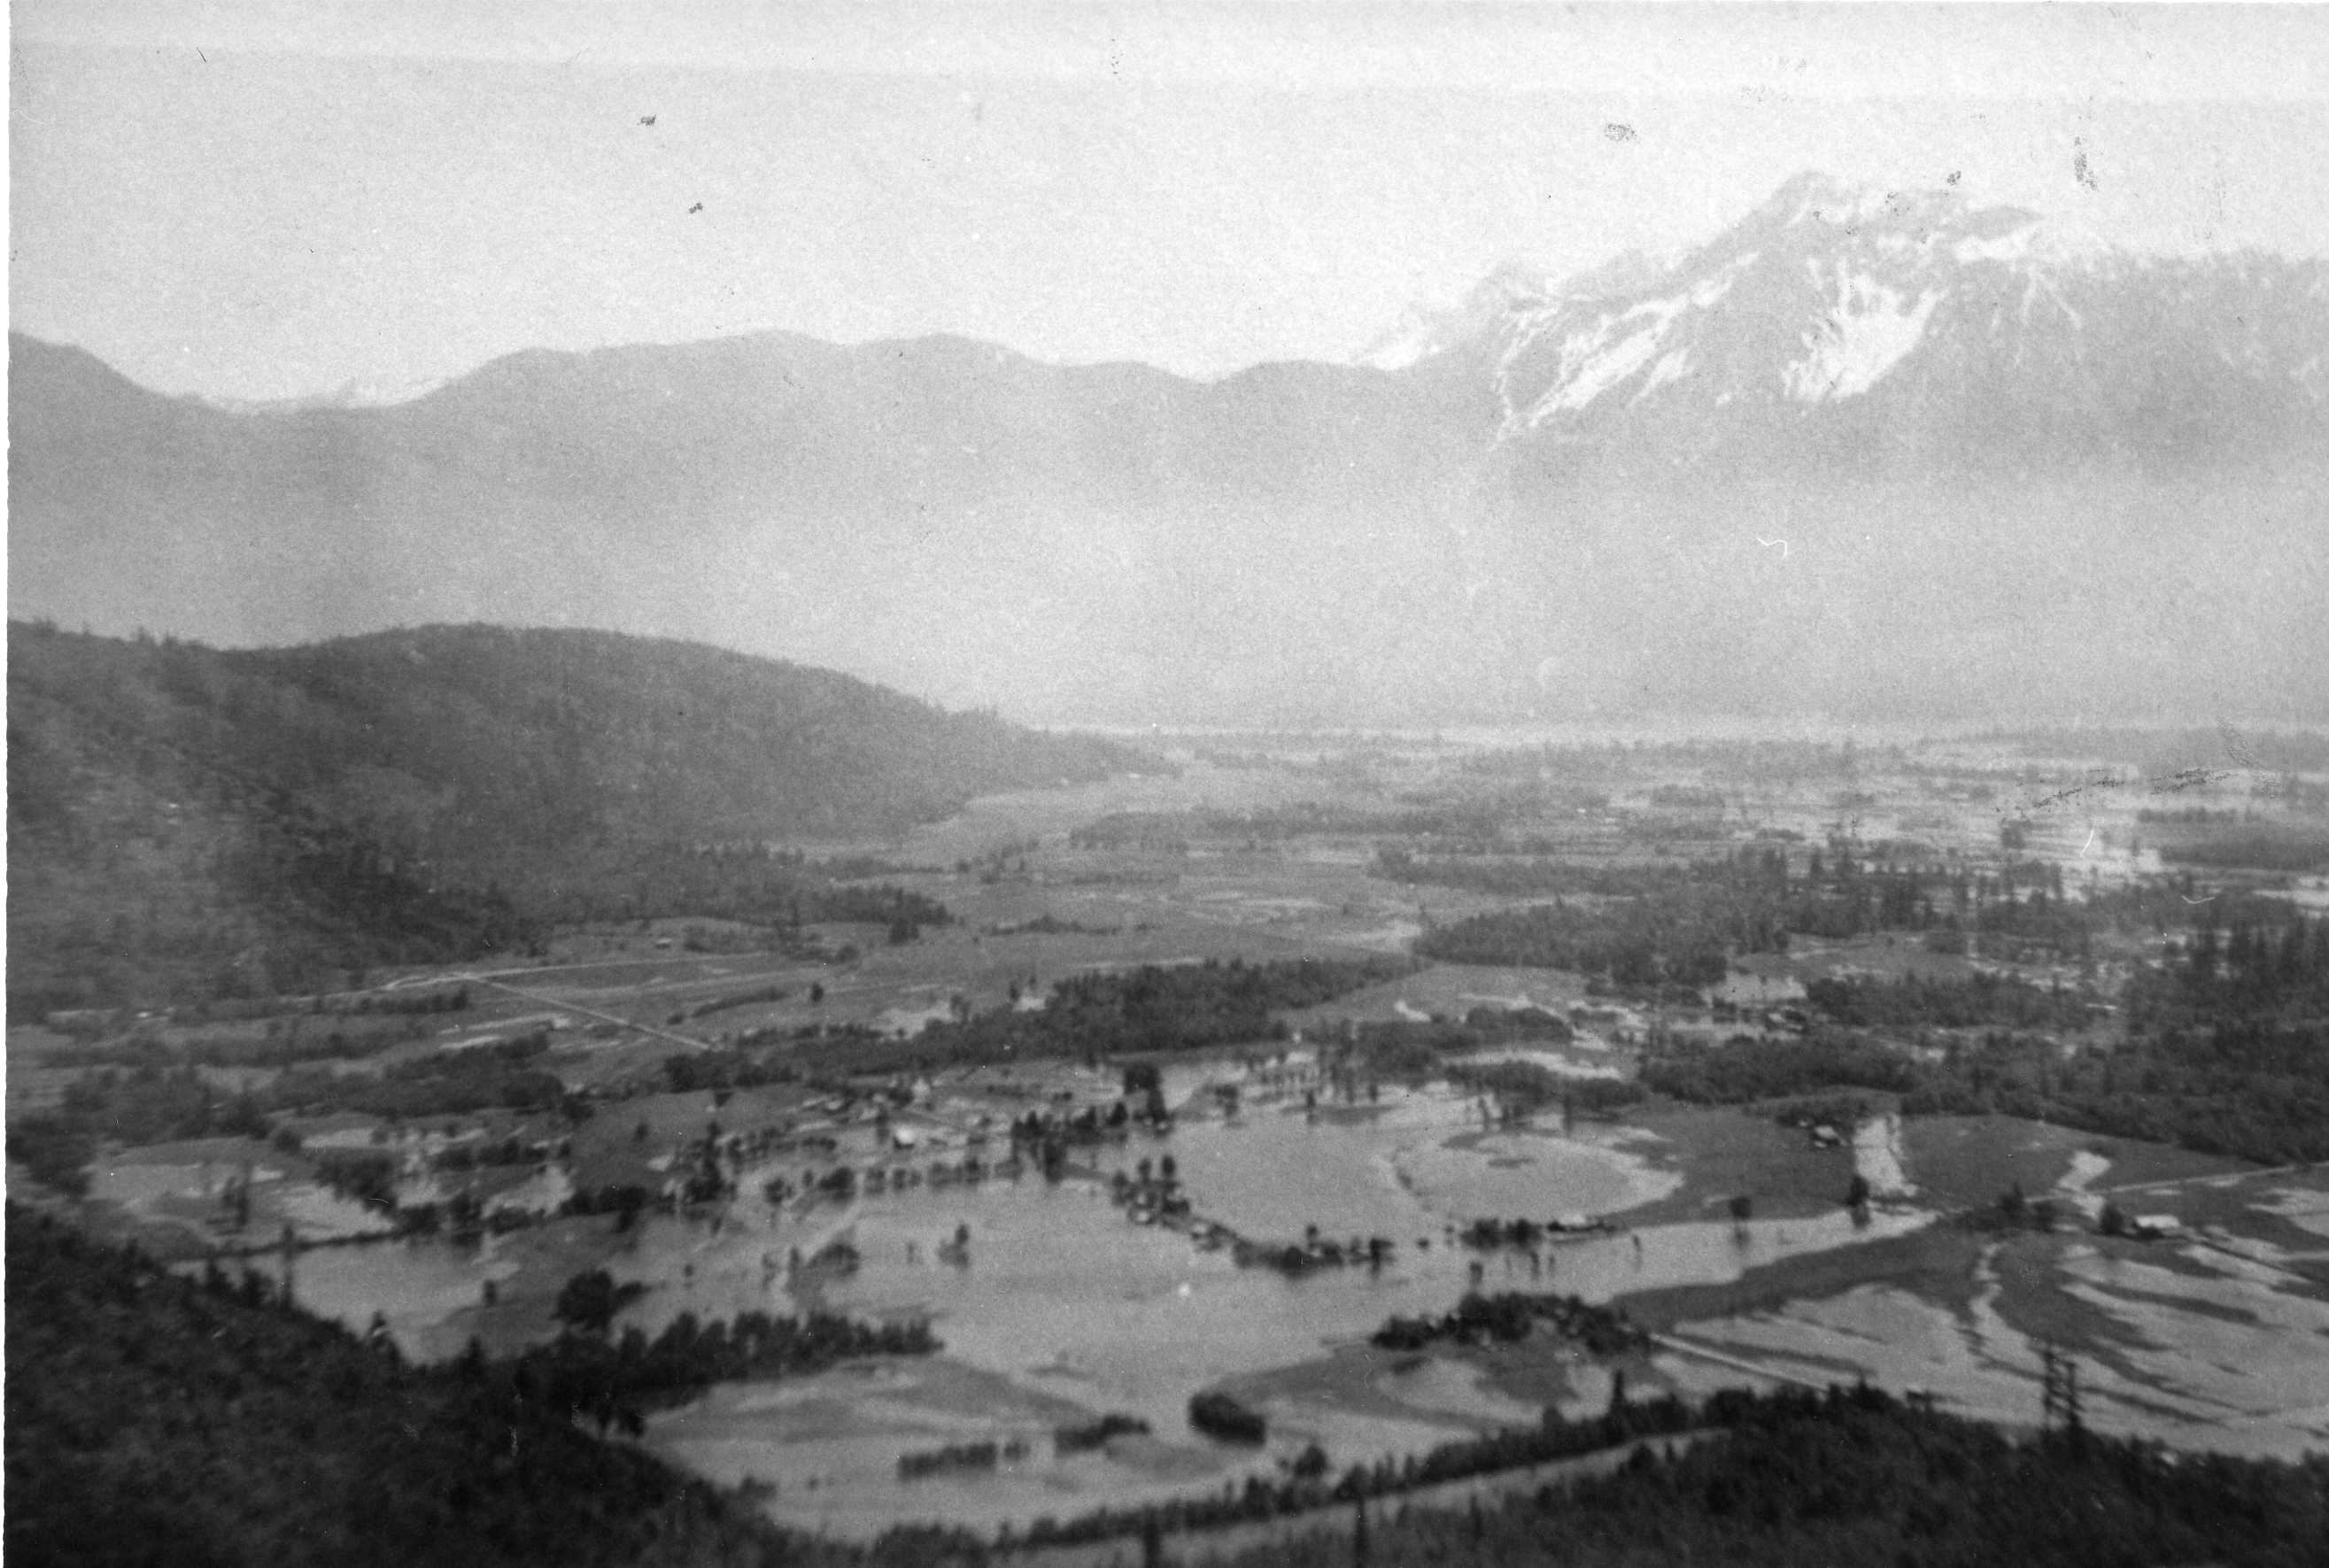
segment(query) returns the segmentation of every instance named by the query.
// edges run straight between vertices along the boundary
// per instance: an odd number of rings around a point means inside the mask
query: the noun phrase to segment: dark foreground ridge
[[[1665,1455],[1644,1444],[1615,1472],[1507,1498],[1499,1506],[1407,1509],[1391,1503],[1343,1509],[1336,1529],[1226,1559],[1241,1568],[1341,1568],[1345,1563],[1476,1565],[1480,1568],[1632,1568],[1682,1563],[1789,1568],[2084,1568],[2204,1563],[2272,1568],[2319,1563],[2329,1538],[2329,1462],[2316,1458],[2299,1465],[2167,1453],[2156,1445],[2060,1431],[2019,1443],[1982,1424],[1911,1409],[1868,1386],[1714,1396],[1706,1413],[1722,1417],[1724,1435]]]
[[[622,1357],[554,1354],[414,1369],[379,1339],[360,1338],[254,1289],[183,1278],[12,1205],[7,1225],[6,1554],[21,1564],[837,1564],[981,1563],[1011,1554],[962,1532],[902,1528],[863,1548],[792,1537],[758,1517],[750,1498],[689,1481],[627,1443],[599,1439],[574,1370]],[[1236,1561],[1290,1568],[1328,1563],[1626,1564],[1659,1563],[2023,1565],[2211,1563],[2264,1568],[2316,1563],[2329,1534],[2329,1460],[2298,1465],[2184,1455],[2072,1431],[2018,1442],[1979,1424],[1917,1410],[1866,1387],[1614,1406],[1606,1417],[1455,1445],[1420,1463],[1311,1475],[1210,1505],[1067,1522],[1042,1534],[1058,1542],[1136,1535],[1125,1547],[1177,1559],[1206,1548],[1205,1527],[1290,1516],[1307,1534]],[[1410,1503],[1417,1487],[1690,1429],[1719,1433],[1669,1458],[1642,1451],[1612,1474],[1454,1511]],[[877,1331],[810,1324],[764,1371],[804,1371],[834,1355],[892,1348]]]

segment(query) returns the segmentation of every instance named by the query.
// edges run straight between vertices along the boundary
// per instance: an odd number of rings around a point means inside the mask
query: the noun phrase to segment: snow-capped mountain
[[[2021,209],[1975,206],[1953,191],[1866,191],[1806,174],[1714,241],[1645,271],[1639,262],[1528,291],[1520,268],[1504,268],[1466,305],[1467,333],[1435,340],[1437,352],[1479,355],[1494,385],[1503,440],[1621,442],[1636,432],[1698,450],[1837,422],[1806,418],[1824,409],[1854,428],[1945,457],[1952,446],[2043,444],[2048,458],[2107,447],[2156,461],[2272,437],[2292,422],[2315,425],[2329,394],[2329,274],[2319,260],[2292,262],[2251,255],[2183,258],[2134,255]]]
[[[143,390],[78,351],[12,339],[9,586],[12,615],[263,643],[450,619],[582,624],[721,642],[1032,715],[1279,724],[1664,712],[1964,717],[2329,716],[2329,292],[2319,260],[2129,256],[2020,211],[1979,208],[1951,192],[1861,192],[1807,176],[1686,256],[1628,258],[1561,281],[1509,265],[1448,311],[1417,313],[1363,365],[1270,364],[1204,383],[1133,365],[1051,366],[958,338],[841,346],[772,333],[691,344],[513,354],[416,400],[236,411]]]

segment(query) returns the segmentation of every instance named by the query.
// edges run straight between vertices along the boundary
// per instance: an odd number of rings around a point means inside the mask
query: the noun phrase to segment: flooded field
[[[2329,1281],[2302,1266],[2329,1259],[2329,1248],[2286,1251],[2257,1235],[2277,1216],[2302,1225],[2329,1205],[2329,1176],[2310,1173],[2278,1185],[2265,1178],[2235,1188],[2251,1195],[2248,1222],[2208,1224],[2184,1239],[2147,1243],[2051,1236],[1986,1244],[1961,1296],[1941,1300],[1888,1284],[1870,1283],[1768,1310],[1678,1324],[1675,1337],[1795,1378],[1819,1381],[1865,1376],[1886,1386],[1928,1388],[1953,1410],[2024,1426],[2040,1422],[2047,1349],[2078,1362],[2084,1420],[2095,1429],[2228,1452],[2295,1457],[2329,1445]],[[2153,1191],[2148,1199],[2172,1213],[2183,1193]]]
[[[538,1037],[530,1059],[585,1103],[414,1115],[301,1113],[272,1139],[209,1139],[108,1152],[90,1170],[90,1202],[188,1269],[220,1251],[356,1330],[378,1321],[410,1357],[511,1352],[553,1337],[561,1289],[588,1270],[637,1287],[612,1332],[816,1310],[933,1327],[940,1354],[850,1363],[782,1381],[720,1384],[649,1413],[646,1442],[720,1483],[759,1482],[777,1519],[852,1539],[907,1521],[992,1528],[1239,1486],[1319,1446],[1337,1469],[1496,1428],[1604,1409],[1620,1373],[1641,1392],[1865,1378],[2013,1424],[2035,1422],[2047,1349],[2077,1360],[2088,1422],[2193,1447],[2287,1455],[2329,1445],[2329,1179],[2007,1116],[1901,1116],[1897,1096],[1728,1103],[1639,1094],[1647,1064],[1796,1039],[1820,986],[1840,978],[1954,984],[1999,965],[1910,931],[1818,935],[1733,954],[1698,995],[1623,988],[1565,969],[1412,958],[1424,934],[1527,902],[1559,850],[1598,875],[1664,878],[1691,856],[1812,852],[1878,831],[1978,875],[1998,864],[1997,785],[1818,781],[1611,778],[1514,854],[1465,849],[1449,884],[1407,884],[1382,873],[1377,825],[1441,810],[1447,746],[1410,737],[1338,773],[1332,745],[1280,767],[1221,767],[995,798],[887,843],[841,846],[952,916],[901,934],[871,921],[780,932],[716,921],[618,922],[565,931],[529,960],[405,977],[475,994],[332,1072],[389,1074]],[[1353,980],[1276,1008],[1233,1044],[919,1057],[923,1029],[1035,1009],[1069,977],[1295,959],[1344,964]],[[1594,1355],[1552,1331],[1391,1350],[1370,1342],[1389,1319],[1439,1320],[1476,1291],[1624,1305],[1665,1338]],[[1268,1419],[1265,1443],[1227,1444],[1191,1428],[1191,1395],[1226,1390]],[[1724,820],[1737,842],[1644,840],[1663,790]],[[2131,874],[2125,822],[2058,846],[2104,887]],[[215,1020],[200,1038],[246,1054],[302,1039],[300,1020]],[[2051,1235],[1976,1230],[1964,1217],[2015,1193],[2062,1217]],[[334,1161],[392,1165],[388,1210],[334,1189]],[[390,1237],[391,1208],[460,1201],[469,1225]],[[1042,1129],[1014,1143],[1014,1123],[1093,1113],[1044,1179]],[[2181,1225],[2151,1243],[2098,1235],[2106,1205]],[[1371,1026],[1430,1047],[1393,1073],[1355,1049]],[[907,1476],[901,1459],[992,1442],[993,1456]],[[1108,1415],[1146,1426],[1085,1447],[1057,1436]],[[1146,1124],[1129,1068],[1153,1069],[1168,1127]],[[1467,1245],[1477,1221],[1530,1222],[1525,1244]],[[2033,961],[2016,970],[2029,984],[2087,984],[2072,968]],[[1168,1163],[1174,1211],[1133,1200]],[[1533,1086],[1506,1104],[1476,1069]],[[1418,829],[1426,855],[1475,829]],[[750,1078],[697,1069],[752,1053]],[[880,1070],[852,1068],[853,1041],[882,1051]],[[26,1035],[27,1057],[71,1042]]]
[[[1482,1214],[1619,1213],[1675,1183],[1613,1143],[1477,1131],[1469,1100],[1444,1089],[1401,1095],[1372,1117],[1314,1122],[1287,1110],[1185,1124],[1166,1142],[1133,1141],[1103,1156],[1104,1172],[1172,1152],[1202,1217],[1262,1237],[1390,1234],[1398,1244],[1384,1267],[1321,1268],[1293,1279],[1203,1248],[1176,1229],[1130,1224],[1097,1178],[910,1188],[720,1236],[654,1225],[637,1259],[618,1259],[617,1272],[667,1277],[670,1257],[684,1254],[694,1272],[682,1290],[658,1289],[633,1314],[649,1326],[676,1310],[716,1311],[768,1299],[767,1252],[848,1235],[863,1260],[847,1277],[815,1283],[816,1302],[855,1316],[930,1319],[961,1376],[906,1371],[882,1389],[875,1415],[806,1421],[797,1405],[719,1395],[655,1421],[655,1441],[711,1473],[778,1482],[772,1511],[797,1523],[863,1534],[908,1518],[1029,1519],[1234,1478],[1320,1443],[1340,1464],[1413,1451],[1483,1425],[1534,1420],[1543,1404],[1502,1395],[1452,1362],[1372,1376],[1364,1390],[1265,1397],[1273,1433],[1261,1452],[1223,1447],[1189,1431],[1186,1401],[1200,1387],[1308,1363],[1362,1342],[1389,1317],[1438,1314],[1470,1289],[1573,1292],[1593,1301],[1657,1285],[1720,1282],[1780,1258],[1902,1233],[1925,1218],[1904,1213],[1857,1230],[1843,1212],[1818,1220],[1669,1225],[1520,1252],[1474,1253],[1453,1244],[1448,1228]],[[974,1480],[900,1482],[893,1473],[900,1452],[943,1441],[1027,1441],[1029,1455]],[[1038,1440],[1063,1419],[1123,1412],[1149,1422],[1151,1436],[1060,1460]],[[964,1413],[962,1389],[1009,1390],[978,1419]],[[820,1399],[850,1405],[851,1374],[822,1379]],[[953,1262],[940,1249],[961,1228],[968,1243]]]
[[[1679,1222],[1485,1253],[1457,1244],[1454,1231],[1479,1216],[1623,1216],[1673,1194],[1687,1160],[1645,1129],[1588,1125],[1575,1136],[1483,1128],[1480,1103],[1443,1084],[1384,1092],[1379,1104],[1308,1113],[1298,1102],[1251,1104],[1233,1119],[1191,1112],[1171,1135],[1104,1146],[1056,1184],[1032,1175],[946,1186],[925,1183],[834,1201],[769,1205],[751,1179],[716,1215],[646,1217],[624,1235],[602,1219],[562,1220],[466,1245],[441,1239],[313,1248],[292,1260],[293,1289],[303,1304],[361,1329],[378,1312],[408,1355],[445,1357],[475,1333],[504,1347],[548,1330],[542,1303],[558,1281],[593,1265],[650,1288],[618,1321],[654,1334],[684,1311],[708,1321],[745,1310],[829,1310],[867,1319],[930,1319],[946,1349],[931,1360],[845,1367],[783,1385],[727,1386],[651,1420],[650,1441],[706,1476],[773,1483],[770,1511],[802,1526],[861,1536],[906,1519],[1012,1524],[1212,1487],[1270,1469],[1315,1441],[1340,1465],[1408,1453],[1496,1424],[1532,1422],[1548,1402],[1580,1413],[1608,1398],[1608,1374],[1587,1361],[1534,1366],[1516,1395],[1480,1366],[1435,1357],[1385,1357],[1364,1342],[1391,1316],[1437,1316],[1472,1289],[1570,1293],[1598,1302],[1660,1286],[1721,1283],[1783,1260],[1911,1232],[1928,1216],[1901,1211],[1859,1228],[1841,1208],[1804,1219]],[[1171,1154],[1199,1218],[1272,1243],[1382,1235],[1393,1243],[1382,1266],[1320,1267],[1297,1276],[1238,1263],[1177,1227],[1136,1224],[1109,1197],[1109,1178]],[[1272,1428],[1260,1450],[1220,1444],[1189,1428],[1191,1394],[1243,1379]],[[1027,1446],[990,1471],[900,1480],[897,1462],[908,1451],[988,1440]],[[1108,1413],[1136,1416],[1151,1430],[1090,1452],[1055,1453],[1051,1432]],[[1229,1059],[1177,1065],[1168,1081],[1184,1103],[1248,1069]],[[838,1237],[853,1244],[859,1263],[847,1273],[791,1268]],[[283,1260],[268,1253],[249,1264],[280,1280]],[[859,1130],[843,1150],[871,1160],[875,1150]],[[1100,1081],[1080,1069],[1058,1069],[1044,1082]]]

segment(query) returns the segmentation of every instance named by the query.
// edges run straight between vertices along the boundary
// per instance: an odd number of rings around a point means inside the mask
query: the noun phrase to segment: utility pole
[[[2060,1401],[2060,1366],[2051,1340],[2041,1347],[2043,1375],[2041,1399],[2041,1430],[2051,1434]]]

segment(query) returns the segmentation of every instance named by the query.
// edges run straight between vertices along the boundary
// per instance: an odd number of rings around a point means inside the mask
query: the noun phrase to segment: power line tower
[[[2050,1340],[2042,1346],[2041,1430],[2050,1435],[2061,1404],[2061,1365]]]

